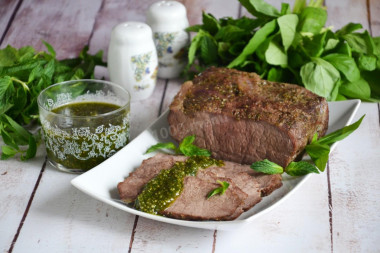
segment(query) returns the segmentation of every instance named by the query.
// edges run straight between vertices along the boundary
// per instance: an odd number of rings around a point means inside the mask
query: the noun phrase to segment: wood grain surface
[[[340,143],[331,156],[326,173],[313,176],[294,194],[274,210],[237,231],[204,230],[170,225],[131,215],[91,198],[70,185],[70,180],[76,176],[59,172],[46,163],[44,147],[40,147],[36,158],[26,163],[14,159],[0,162],[0,252],[203,252],[380,252],[380,246],[377,241],[380,236],[380,169],[380,131],[379,104],[362,103],[355,120],[365,113],[366,117],[358,131]],[[17,47],[31,45],[40,50],[44,50],[41,40],[45,40],[53,45],[59,58],[76,57],[85,44],[89,44],[91,54],[103,49],[105,61],[112,27],[123,21],[145,21],[146,8],[155,0],[63,0],[59,1],[39,0],[1,0],[0,5],[0,45],[3,49],[7,44]],[[380,0],[324,0],[329,14],[327,23],[336,30],[349,22],[359,22],[375,36],[380,36]],[[159,79],[153,94],[149,99],[131,103],[131,138],[136,137],[169,107],[183,80],[179,79],[168,80]],[[202,11],[210,12],[217,17],[230,16],[235,18],[248,14],[236,0],[181,0],[187,8],[190,25],[200,23]],[[106,69],[100,68],[97,75],[107,77]],[[282,1],[270,0],[268,2],[279,8]]]

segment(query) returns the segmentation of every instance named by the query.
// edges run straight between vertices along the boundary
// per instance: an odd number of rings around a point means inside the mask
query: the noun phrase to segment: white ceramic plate
[[[129,207],[121,202],[117,190],[117,184],[122,181],[129,175],[129,173],[139,166],[144,159],[153,156],[152,154],[144,155],[147,148],[159,142],[163,142],[174,141],[170,138],[167,120],[168,111],[155,122],[125,147],[107,160],[89,171],[75,178],[71,182],[76,188],[93,197],[112,206],[133,214],[150,219],[178,225],[208,229],[220,229],[224,230],[233,229],[252,221],[258,217],[264,214],[282,202],[304,183],[311,176],[295,177],[283,176],[283,186],[272,193],[251,209],[243,214],[235,220],[231,221],[191,221],[179,220],[145,213]],[[330,115],[328,132],[331,132],[350,124],[360,104],[360,100],[348,100],[339,102],[330,102],[329,107]],[[336,142],[331,149],[334,149]]]

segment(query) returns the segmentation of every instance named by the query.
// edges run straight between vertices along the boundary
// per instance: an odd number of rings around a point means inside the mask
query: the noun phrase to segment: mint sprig
[[[167,149],[172,150],[177,154],[182,154],[186,156],[210,156],[211,152],[206,149],[203,149],[196,146],[192,143],[195,141],[195,135],[185,137],[180,143],[178,148],[174,143],[170,142],[164,143],[158,143],[154,145],[149,148],[148,149],[145,154],[147,154],[158,150]]]
[[[221,186],[214,189],[208,193],[207,198],[209,198],[215,195],[220,194],[218,195],[223,195],[228,188],[230,184],[228,182],[224,181],[217,180],[215,181],[221,185]]]
[[[64,81],[76,79],[87,79],[94,78],[94,69],[96,65],[101,65],[106,66],[106,63],[102,61],[102,52],[100,51],[95,55],[88,54],[88,46],[85,46],[77,58],[60,60],[56,60],[56,53],[53,47],[43,40],[48,52],[43,51],[37,52],[32,46],[27,46],[17,49],[9,45],[0,50],[0,131],[1,137],[4,143],[1,148],[1,159],[7,159],[19,154],[22,161],[35,157],[40,138],[39,132],[33,134],[24,127],[38,122],[38,114],[37,97],[41,91],[52,84]]]
[[[317,134],[314,135],[310,144],[308,144],[305,148],[306,153],[310,156],[314,164],[304,161],[295,162],[291,162],[286,168],[284,168],[277,164],[266,159],[256,162],[251,165],[251,168],[256,171],[261,172],[267,174],[279,174],[286,173],[291,176],[302,176],[310,173],[314,173],[319,174],[319,171],[324,172],[327,162],[329,158],[330,150],[331,146],[336,142],[342,140],[348,136],[359,127],[365,115],[363,115],[359,120],[352,124],[344,127],[333,132],[318,139]]]

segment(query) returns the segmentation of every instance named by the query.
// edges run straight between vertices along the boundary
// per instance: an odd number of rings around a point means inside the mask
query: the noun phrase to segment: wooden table
[[[197,229],[165,224],[134,216],[95,200],[71,186],[70,181],[75,175],[59,172],[46,162],[44,147],[40,147],[36,158],[26,162],[13,159],[0,162],[0,252],[380,252],[380,136],[379,105],[375,103],[362,103],[354,121],[364,114],[368,115],[357,132],[340,143],[331,156],[325,173],[314,176],[284,203],[238,231],[217,231]],[[3,49],[7,44],[17,47],[31,45],[40,50],[44,49],[41,40],[46,40],[56,48],[58,58],[76,57],[85,44],[89,44],[91,54],[103,49],[106,55],[112,26],[124,21],[145,21],[145,10],[154,0],[62,0],[58,1],[30,0],[1,0],[0,5],[0,45]],[[349,22],[359,22],[375,36],[380,36],[380,0],[325,0],[329,15],[328,24],[337,29]],[[132,103],[132,138],[136,137],[167,108],[180,86],[181,80],[158,80],[154,94],[148,100]],[[191,25],[200,23],[202,10],[213,13],[217,17],[229,16],[238,17],[246,14],[238,2],[230,0],[184,0]],[[279,7],[281,1],[271,0],[272,4]],[[99,69],[100,75],[105,70]]]

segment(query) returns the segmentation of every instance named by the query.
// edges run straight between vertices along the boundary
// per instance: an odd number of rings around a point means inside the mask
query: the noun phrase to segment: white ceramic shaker
[[[147,24],[152,28],[154,35],[153,35],[157,51],[159,64],[158,77],[163,78],[174,78],[178,77],[185,66],[187,62],[186,47],[190,41],[189,33],[184,30],[189,26],[189,24],[186,13],[186,9],[184,5],[175,1],[160,1],[151,5],[148,10],[146,16]]]
[[[151,28],[147,24],[139,22],[126,22],[117,25],[112,29],[111,38],[108,51],[108,68],[111,81],[124,87],[128,90],[131,95],[131,101],[146,99],[152,94],[156,84],[158,67],[157,52],[153,40]]]

